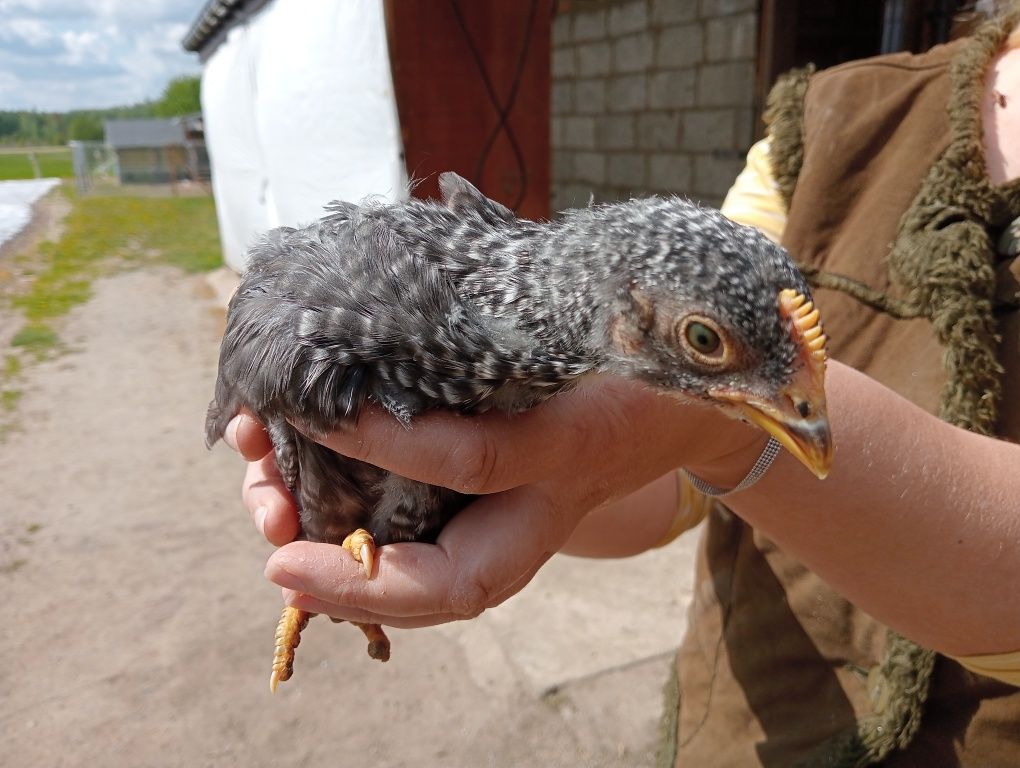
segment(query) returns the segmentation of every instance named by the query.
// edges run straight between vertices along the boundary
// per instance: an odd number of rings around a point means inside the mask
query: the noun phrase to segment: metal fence
[[[191,184],[208,191],[210,176],[209,158],[203,142],[189,140],[179,145],[115,148],[104,142],[92,141],[69,141],[77,190],[79,195],[101,191],[109,192],[123,186],[139,187],[144,186],[154,193],[165,187],[166,193],[177,195]]]
[[[116,153],[107,145],[103,142],[95,141],[70,141],[69,146],[71,151],[77,191],[79,195],[84,195],[99,185],[108,185],[116,183],[119,177]]]

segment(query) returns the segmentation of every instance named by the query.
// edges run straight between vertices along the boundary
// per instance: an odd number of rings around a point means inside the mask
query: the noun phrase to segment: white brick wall
[[[758,27],[758,0],[576,0],[565,4],[553,22],[552,89],[553,210],[586,204],[592,194],[600,201],[654,193],[678,193],[717,206],[742,165],[755,128],[754,82]]]

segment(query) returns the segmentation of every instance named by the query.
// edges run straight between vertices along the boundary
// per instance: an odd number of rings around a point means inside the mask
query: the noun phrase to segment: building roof
[[[109,120],[105,122],[105,135],[106,143],[116,149],[147,147],[181,146],[185,144],[184,131],[179,117],[167,119],[139,119]]]
[[[207,57],[222,40],[231,27],[242,22],[253,15],[272,0],[208,0],[182,40],[182,45],[185,50],[199,53],[203,58]]]

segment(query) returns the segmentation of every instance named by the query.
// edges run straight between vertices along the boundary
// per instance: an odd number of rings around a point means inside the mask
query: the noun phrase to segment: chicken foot
[[[274,655],[270,683],[271,692],[275,693],[279,683],[287,680],[292,676],[295,651],[300,642],[300,634],[314,614],[288,605],[283,611],[276,630]],[[363,529],[358,529],[346,537],[341,546],[351,552],[355,559],[362,564],[367,578],[372,579],[375,560],[375,545],[372,536]],[[390,642],[380,625],[351,622],[364,633],[368,641],[368,653],[371,658],[386,662],[390,656]],[[334,618],[334,622],[343,621]]]

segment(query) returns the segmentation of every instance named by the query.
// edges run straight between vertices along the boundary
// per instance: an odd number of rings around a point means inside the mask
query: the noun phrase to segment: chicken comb
[[[820,312],[804,295],[792,289],[785,289],[780,292],[780,313],[791,322],[794,336],[808,352],[808,362],[812,369],[820,373],[824,372],[827,356],[825,347],[827,339],[820,322]]]

